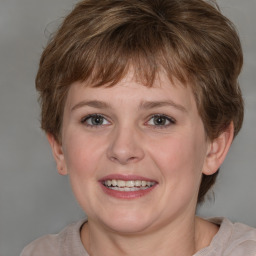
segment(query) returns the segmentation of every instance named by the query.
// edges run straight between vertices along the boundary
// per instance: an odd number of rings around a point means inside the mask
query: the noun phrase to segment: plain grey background
[[[39,110],[36,92],[34,88],[34,80],[40,55],[50,34],[60,22],[62,17],[69,13],[76,0],[0,0],[0,164],[0,256],[14,256],[19,254],[25,245],[36,238],[45,234],[57,232],[67,224],[84,216],[84,214],[76,202],[72,194],[67,177],[59,176],[44,134],[40,129],[39,116]],[[244,50],[245,63],[240,81],[246,105],[245,119],[243,128],[233,144],[230,152],[223,166],[217,183],[214,189],[216,198],[204,204],[199,210],[199,214],[206,217],[215,216],[227,216],[233,221],[238,221],[256,227],[256,131],[256,84],[256,0],[222,0],[218,1],[223,12],[234,22],[238,29]]]

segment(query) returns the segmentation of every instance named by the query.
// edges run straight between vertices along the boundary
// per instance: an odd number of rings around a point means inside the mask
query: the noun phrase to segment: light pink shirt
[[[231,223],[228,219],[222,218],[214,218],[209,220],[214,223],[220,225],[220,229],[213,239],[210,245],[194,254],[193,256],[256,256],[256,229],[250,227],[240,223]],[[20,256],[89,256],[82,244],[80,237],[80,228],[86,220],[82,220],[68,226],[58,234],[45,236],[36,240],[24,248]],[[108,256],[108,252],[103,256]]]

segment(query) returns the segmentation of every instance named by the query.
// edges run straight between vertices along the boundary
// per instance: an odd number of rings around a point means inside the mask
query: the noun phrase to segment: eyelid
[[[83,124],[84,124],[89,127],[95,127],[95,128],[111,124],[111,122],[109,121],[109,117],[108,119],[105,115],[102,114],[97,113],[93,114],[89,114],[83,117],[80,122]],[[94,117],[101,117],[108,122],[108,124],[104,124],[98,125],[87,124],[86,121]]]
[[[163,117],[167,119],[170,123],[171,124],[163,125],[149,125],[155,128],[164,128],[174,124],[176,124],[176,120],[174,118],[164,114],[152,114],[154,115],[150,115],[149,119],[148,117],[146,123],[148,123],[152,118],[159,117]]]

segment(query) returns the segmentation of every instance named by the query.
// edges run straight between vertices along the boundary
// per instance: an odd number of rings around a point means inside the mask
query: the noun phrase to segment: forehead
[[[165,73],[159,73],[155,79],[153,85],[149,86],[136,77],[133,72],[128,72],[125,77],[113,86],[104,85],[99,87],[93,87],[88,83],[79,81],[72,84],[69,91],[66,104],[67,108],[72,108],[74,105],[84,101],[98,101],[105,102],[109,105],[113,106],[129,105],[140,105],[144,102],[172,102],[177,105],[183,106],[184,109],[190,109],[195,107],[195,102],[191,88],[191,86],[183,84],[176,79],[170,80]]]

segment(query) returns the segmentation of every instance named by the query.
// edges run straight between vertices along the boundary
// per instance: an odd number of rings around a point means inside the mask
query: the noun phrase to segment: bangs
[[[165,71],[171,82],[174,77],[179,80],[182,84],[186,83],[188,75],[177,50],[174,51],[176,42],[172,37],[172,43],[168,37],[157,24],[141,24],[135,27],[134,24],[129,23],[106,32],[102,35],[96,35],[88,40],[81,40],[81,35],[74,35],[70,40],[76,42],[74,45],[70,44],[70,48],[62,57],[58,62],[66,65],[60,65],[61,67],[58,72],[61,76],[57,84],[60,86],[66,86],[78,81],[84,82],[89,86],[95,87],[104,86],[113,86],[125,77],[129,70],[133,69],[134,75],[134,79],[146,86],[152,86],[159,72]],[[79,40],[73,37],[75,36],[79,37]]]

